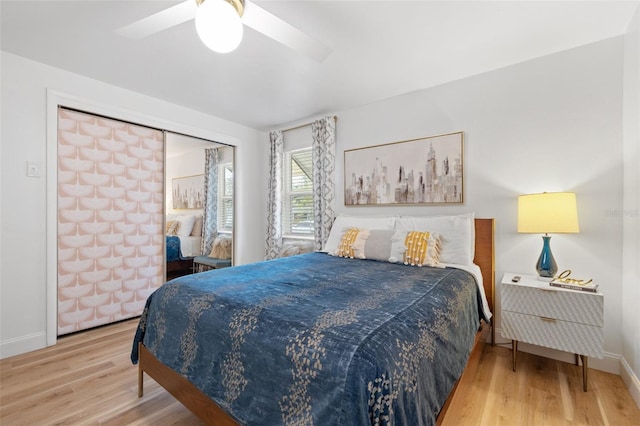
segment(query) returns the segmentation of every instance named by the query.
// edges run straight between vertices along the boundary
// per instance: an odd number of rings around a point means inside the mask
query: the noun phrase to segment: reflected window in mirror
[[[229,162],[220,165],[219,170],[219,177],[218,181],[219,185],[218,196],[218,231],[222,233],[231,233],[233,228],[233,164]]]

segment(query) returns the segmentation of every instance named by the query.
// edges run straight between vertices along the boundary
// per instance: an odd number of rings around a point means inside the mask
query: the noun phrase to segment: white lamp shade
[[[575,193],[559,192],[557,193],[546,193],[522,195],[518,197],[518,232],[523,233],[579,233],[579,228]]]
[[[237,48],[242,39],[243,33],[243,25],[240,17],[237,11],[231,4],[224,0],[207,0],[200,4],[196,13],[195,24],[197,33],[204,44],[210,49],[219,53],[227,53],[232,51]]]

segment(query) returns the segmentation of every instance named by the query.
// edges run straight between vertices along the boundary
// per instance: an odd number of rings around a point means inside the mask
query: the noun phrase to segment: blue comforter
[[[480,320],[479,294],[473,275],[461,270],[415,267],[365,260],[338,258],[321,252],[302,255],[185,276],[168,282],[149,297],[134,339],[132,362],[137,363],[137,345],[140,341],[162,362],[184,376],[242,424],[263,425],[290,424],[341,425],[389,424],[404,425],[431,425],[467,361]]]

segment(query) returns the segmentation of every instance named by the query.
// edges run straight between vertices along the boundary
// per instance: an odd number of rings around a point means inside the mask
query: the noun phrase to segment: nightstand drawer
[[[604,339],[603,328],[595,326],[577,323],[506,311],[502,311],[502,333],[503,337],[528,343],[597,358],[602,358],[602,350]]]
[[[599,327],[603,327],[603,298],[601,294],[597,294],[570,290],[560,290],[545,288],[506,284],[502,283],[501,294],[502,310],[551,318]]]

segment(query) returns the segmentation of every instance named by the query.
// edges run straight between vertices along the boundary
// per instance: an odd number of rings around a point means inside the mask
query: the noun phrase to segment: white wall
[[[117,114],[123,111],[140,123],[237,146],[236,153],[237,226],[236,239],[238,247],[236,258],[238,264],[259,260],[263,257],[264,215],[258,213],[265,211],[264,191],[261,184],[265,171],[263,134],[246,127],[58,69],[2,52],[1,135],[1,153],[0,190],[2,201],[0,263],[0,358],[46,346],[47,318],[52,308],[47,306],[47,287],[53,283],[48,282],[47,262],[52,254],[47,252],[47,213],[55,210],[47,195],[47,151],[55,148],[51,143],[50,130],[55,121],[48,123],[48,98],[67,99],[75,105],[89,105],[99,113],[107,111]],[[26,177],[26,161],[32,161],[41,165],[41,178]]]
[[[622,296],[623,304],[622,309],[623,321],[622,342],[623,367],[622,376],[636,402],[640,406],[640,347],[640,315],[638,311],[638,303],[640,299],[640,7],[636,12],[629,26],[625,39],[624,73],[623,78],[623,142],[624,176],[623,207],[621,213],[624,237],[623,244]]]
[[[552,249],[560,269],[572,269],[574,276],[595,279],[605,295],[605,360],[590,360],[590,366],[618,373],[623,346],[622,327],[622,221],[619,212],[623,209],[622,132],[622,93],[623,37],[618,37],[439,86],[338,113],[337,140],[337,209],[339,213],[380,215],[385,214],[421,215],[474,211],[478,217],[496,217],[496,256],[497,282],[506,271],[535,274],[534,266],[542,247],[542,236],[516,233],[517,195],[547,191],[574,191],[577,195],[581,233],[552,235]],[[452,132],[463,131],[465,139],[464,166],[464,204],[459,206],[345,207],[343,203],[343,150]],[[500,329],[499,284],[497,290],[497,329]],[[554,358],[572,360],[569,354],[553,353]]]
[[[201,140],[171,133],[166,133],[166,145],[165,180],[166,184],[165,189],[165,206],[167,214],[175,213],[184,214],[202,214],[202,209],[184,211],[180,209],[173,210],[173,205],[172,182],[176,178],[200,175],[204,173],[205,153],[205,148],[202,144]],[[171,149],[172,146],[181,148],[173,153]],[[213,147],[213,143],[209,143]]]

